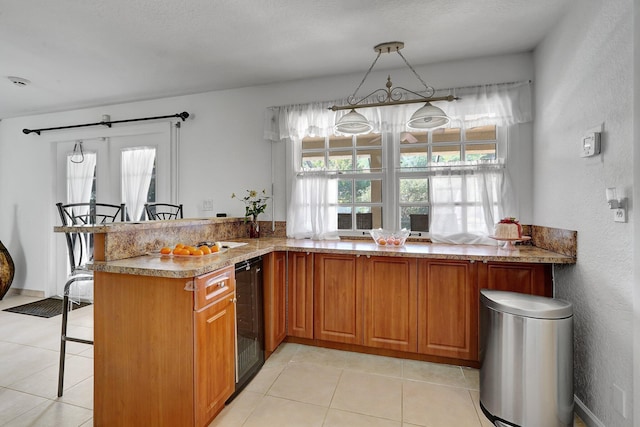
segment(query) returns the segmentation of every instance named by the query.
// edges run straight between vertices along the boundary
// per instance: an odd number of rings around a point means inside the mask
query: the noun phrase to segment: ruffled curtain
[[[97,157],[96,153],[84,152],[81,161],[77,161],[77,156],[71,155],[67,157],[67,200],[69,204],[82,203],[90,203],[91,199],[91,193],[95,171]],[[80,239],[74,247],[74,255],[80,265],[83,265],[89,261],[89,256],[92,252],[91,245],[86,235],[82,233],[78,233],[76,238]],[[84,206],[73,207],[74,214],[79,215],[87,215],[90,209],[88,205]],[[69,274],[71,268],[67,265]]]
[[[122,190],[123,198],[130,220],[137,221],[141,219],[143,209],[148,196],[149,186],[151,181],[156,152],[156,148],[144,147],[137,147],[130,149],[126,149],[122,151]]]
[[[502,163],[487,167],[487,161],[476,164],[464,164],[464,174],[454,165],[449,165],[448,171],[437,167],[438,174],[431,170],[424,172],[430,178],[432,205],[432,240],[460,243],[496,243],[481,237],[493,232],[493,225],[501,216],[517,216],[508,174]],[[312,175],[301,173],[301,142],[305,136],[325,137],[332,134],[335,121],[349,110],[334,112],[329,109],[334,104],[346,105],[346,100],[337,100],[271,108],[266,111],[264,139],[271,141],[285,141],[291,144],[291,162],[289,170],[294,173],[287,218],[287,235],[291,237],[334,238],[337,234],[337,225],[331,209],[337,202],[329,188],[332,177],[328,174],[316,173]],[[506,127],[531,121],[533,117],[530,81],[450,89],[437,91],[435,96],[453,95],[461,98],[457,101],[435,103],[452,119],[448,127],[467,129],[487,125]],[[374,126],[373,132],[386,134],[388,140],[397,146],[401,131],[406,130],[406,121],[419,108],[419,104],[407,104],[395,106],[358,109]],[[462,221],[458,211],[463,189],[467,190],[466,201],[470,197],[479,197],[482,203]]]

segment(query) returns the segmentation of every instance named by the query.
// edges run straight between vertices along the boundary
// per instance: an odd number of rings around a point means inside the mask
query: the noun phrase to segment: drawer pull
[[[230,299],[230,302],[235,303],[237,302],[237,298],[233,297],[235,298]]]

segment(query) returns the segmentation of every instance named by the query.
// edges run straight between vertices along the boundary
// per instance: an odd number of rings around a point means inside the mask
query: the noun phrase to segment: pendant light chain
[[[419,81],[422,83],[426,90],[429,94],[428,96],[432,96],[435,92],[434,88],[430,86],[428,86],[411,65],[402,54],[400,50],[396,50],[397,54],[403,59],[405,63],[410,69]]]
[[[380,51],[379,50],[378,54],[364,76],[360,83],[355,90],[352,95],[348,98],[350,102],[355,100],[355,96],[358,91],[366,80],[368,76],[374,67],[382,52]]]

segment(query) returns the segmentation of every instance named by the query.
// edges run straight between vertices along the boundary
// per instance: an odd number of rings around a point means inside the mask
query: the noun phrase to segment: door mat
[[[63,310],[63,303],[61,299],[53,298],[48,298],[46,299],[26,304],[5,309],[3,311],[11,312],[47,318],[62,314]],[[71,306],[71,310],[75,310],[92,304],[84,301],[78,304],[74,302]]]

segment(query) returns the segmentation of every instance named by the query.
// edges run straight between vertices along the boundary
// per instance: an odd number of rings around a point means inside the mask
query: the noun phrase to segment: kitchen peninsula
[[[532,246],[522,246],[516,251],[506,251],[497,247],[409,242],[402,248],[379,247],[369,240],[312,241],[281,238],[243,239],[242,219],[229,219],[156,221],[138,224],[124,223],[93,227],[96,244],[95,256],[94,359],[94,425],[207,425],[222,408],[234,388],[235,302],[234,263],[258,256],[264,256],[264,278],[266,351],[271,353],[283,339],[349,350],[478,367],[478,293],[483,287],[552,296],[552,264],[575,264],[576,258]],[[163,245],[239,239],[248,244],[218,254],[201,257],[164,257],[151,253]],[[75,227],[55,227],[59,233]]]

